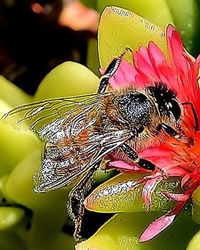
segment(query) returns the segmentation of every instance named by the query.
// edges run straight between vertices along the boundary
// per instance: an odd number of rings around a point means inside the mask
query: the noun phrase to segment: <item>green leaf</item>
[[[200,223],[200,187],[199,187],[193,192],[192,196],[192,200],[193,204],[192,209],[192,213],[194,221],[198,223],[199,225]]]
[[[11,125],[7,124],[6,124],[4,120],[0,120],[0,150],[1,154],[0,161],[0,176],[8,173],[28,154],[32,151],[32,150],[41,148],[41,143],[40,141],[35,134],[31,131],[27,131],[14,129]]]
[[[200,31],[199,27],[199,23],[200,19],[197,3],[195,0],[183,0],[185,1],[179,0],[166,0],[169,10],[171,13],[173,17],[174,21],[174,23],[178,31],[180,32],[184,42],[184,44],[186,48],[189,52],[192,52],[194,48],[195,44],[195,38],[197,35],[199,39],[199,31]]]
[[[41,162],[41,153],[39,150],[35,150],[26,157],[23,161],[18,164],[9,176],[6,183],[5,192],[9,198],[17,203],[22,205],[32,210],[33,212],[33,216],[31,222],[31,227],[28,233],[28,245],[30,249],[47,249],[52,250],[56,249],[55,244],[61,249],[65,249],[67,244],[67,240],[69,240],[69,246],[73,245],[72,238],[68,236],[64,236],[61,230],[65,223],[68,216],[67,213],[67,207],[68,191],[69,187],[46,193],[34,193],[33,190],[34,183],[33,181],[33,177],[36,171],[40,168]],[[64,244],[64,239],[66,240],[65,245]]]
[[[6,205],[8,203],[10,205],[14,203],[7,194],[6,191],[6,186],[9,175],[4,175],[0,177],[0,189],[1,201],[3,201],[3,205],[6,201]]]
[[[138,49],[140,45],[147,46],[149,41],[154,41],[167,55],[166,43],[165,38],[165,34],[162,29],[151,23],[141,17],[130,11],[116,7],[106,7],[103,12],[101,16],[99,27],[98,36],[98,46],[100,63],[101,67],[105,68],[113,58],[120,55],[127,47],[132,49],[134,51]]]
[[[151,1],[145,0],[141,1],[133,0],[132,1],[124,0],[119,1],[115,0],[98,0],[98,10],[102,11],[106,6],[111,5],[116,6],[130,10],[146,19],[164,29],[169,23],[173,23],[181,34],[186,48],[190,52],[196,53],[199,52],[199,42],[198,35],[200,30],[199,25],[200,18],[199,14],[199,10],[198,1],[194,0],[157,0]],[[126,29],[122,32],[126,33]]]
[[[86,64],[89,69],[93,71],[96,75],[99,75],[99,62],[98,57],[97,40],[95,39],[90,39],[88,42],[87,56],[87,60]]]
[[[60,249],[58,250],[74,249],[74,241],[72,237],[68,235],[63,233],[61,230],[66,221],[66,213],[65,209],[63,209],[63,211],[61,214],[57,213],[56,207],[54,213],[49,212],[48,210],[49,208],[47,203],[46,209],[42,212],[37,210],[34,214],[34,217],[32,221],[32,226],[29,233],[29,248],[32,249],[44,249],[53,250]],[[54,208],[54,202],[50,205]],[[63,218],[64,210],[65,212],[65,219]]]
[[[145,211],[145,207],[144,203],[142,199],[142,194],[143,184],[134,186],[143,176],[139,174],[129,174],[121,174],[111,179],[97,187],[85,200],[84,204],[87,209],[92,211],[99,212],[113,213],[120,212],[128,212]],[[152,198],[152,203],[150,209],[150,211],[170,209],[173,205],[173,201],[170,201],[161,193],[166,192],[181,192],[180,183],[178,179],[170,178],[172,179],[164,180],[159,183],[156,189],[153,193]]]
[[[99,79],[94,73],[84,66],[80,64],[73,62],[66,62],[61,64],[56,67],[49,73],[46,76],[42,81],[35,95],[34,100],[37,101],[42,99],[46,99],[54,97],[62,97],[80,95],[96,92],[99,81]]]
[[[27,246],[26,246],[25,242],[22,241],[15,233],[11,232],[7,231],[9,232],[0,232],[0,249],[5,250],[14,250],[12,249],[19,250],[27,250]]]
[[[195,235],[194,235],[189,244],[186,250],[199,250],[200,248],[200,231]]]
[[[12,207],[0,207],[0,231],[6,230],[11,228],[20,222],[23,218],[25,214],[24,210],[20,208]]]
[[[0,76],[0,99],[4,100],[6,103],[12,107],[14,107],[18,105],[26,103],[31,102],[32,98],[32,97],[27,94],[19,88],[12,83],[10,82],[2,76]]]
[[[96,4],[96,1],[98,0],[91,0],[93,1],[89,0],[81,0],[82,3],[87,6],[91,8],[96,9],[97,2]]]
[[[102,226],[92,237],[85,241],[80,243],[76,245],[76,250],[106,250],[104,249],[130,250],[181,250],[185,249],[190,239],[198,229],[198,225],[193,222],[189,216],[185,215],[180,216],[173,225],[173,226],[164,231],[164,232],[154,239],[148,242],[144,243],[138,243],[139,236],[147,226],[150,222],[159,216],[159,214],[153,213],[134,213],[130,214],[126,213],[127,214],[117,214]]]
[[[5,192],[12,200],[29,208],[44,212],[48,213],[46,214],[59,212],[59,220],[56,218],[52,218],[52,221],[56,220],[59,221],[65,218],[65,203],[67,199],[67,195],[66,194],[67,190],[66,189],[45,193],[33,193],[34,184],[33,177],[38,170],[41,166],[41,150],[34,150],[16,166],[9,176],[6,183],[6,188]]]

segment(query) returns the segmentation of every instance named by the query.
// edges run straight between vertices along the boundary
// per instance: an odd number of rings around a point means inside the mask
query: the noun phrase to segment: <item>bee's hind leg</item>
[[[112,77],[119,67],[123,57],[128,51],[131,52],[133,51],[129,48],[126,48],[122,54],[118,57],[113,59],[109,65],[108,66],[104,74],[101,78],[100,85],[99,83],[98,93],[104,93],[109,82],[109,79]]]
[[[70,218],[72,219],[75,225],[74,237],[77,241],[81,239],[81,228],[82,220],[84,213],[84,201],[85,197],[91,188],[94,180],[93,181],[93,176],[99,165],[99,164],[94,167],[88,170],[78,182],[71,190],[69,194],[68,210]]]

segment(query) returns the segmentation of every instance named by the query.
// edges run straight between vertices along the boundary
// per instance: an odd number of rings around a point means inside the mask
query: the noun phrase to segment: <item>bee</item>
[[[110,154],[117,155],[122,158],[135,163],[140,167],[152,171],[157,167],[153,163],[145,159],[139,157],[137,152],[142,145],[154,140],[162,130],[169,135],[178,139],[183,135],[180,129],[181,113],[181,107],[176,97],[176,93],[169,89],[165,83],[159,82],[153,83],[142,89],[138,89],[131,87],[121,90],[117,90],[110,92],[106,92],[109,80],[115,73],[118,69],[125,52],[111,62],[101,78],[97,94],[86,95],[68,98],[61,97],[21,106],[14,109],[4,115],[4,119],[9,119],[16,115],[20,115],[21,119],[17,120],[19,125],[30,121],[30,128],[45,142],[41,169],[35,176],[36,183],[34,191],[41,193],[61,188],[66,186],[77,180],[76,184],[71,190],[69,196],[69,213],[75,224],[75,230],[74,235],[75,239],[80,239],[81,225],[82,218],[84,214],[84,207],[83,203],[86,195],[91,188],[93,181],[93,175],[98,168],[102,160]]]

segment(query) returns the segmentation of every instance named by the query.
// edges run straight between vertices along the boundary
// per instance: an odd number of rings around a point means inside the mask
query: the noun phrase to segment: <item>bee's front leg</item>
[[[164,123],[160,123],[157,127],[157,134],[159,134],[162,129],[169,135],[172,137],[177,138],[175,139],[180,139],[181,135],[180,137],[180,133],[179,133],[174,129],[170,126]]]
[[[85,197],[91,188],[92,185],[94,180],[93,181],[93,176],[99,165],[99,164],[94,167],[88,170],[78,182],[71,190],[69,194],[68,212],[70,217],[73,221],[75,225],[74,237],[77,241],[81,239],[81,228],[82,220],[84,213],[84,201]]]
[[[112,77],[119,67],[123,57],[128,51],[132,52],[133,51],[129,48],[126,48],[122,54],[118,57],[113,59],[109,65],[108,66],[104,74],[101,78],[100,85],[99,83],[98,93],[104,93],[109,82],[109,79]]]
[[[188,145],[193,145],[193,139],[186,136],[185,134],[180,127],[177,127],[178,131],[175,130],[175,129],[168,125],[164,123],[162,123],[157,126],[157,134],[159,134],[161,130],[163,130],[170,136],[178,140],[179,141],[181,141]]]

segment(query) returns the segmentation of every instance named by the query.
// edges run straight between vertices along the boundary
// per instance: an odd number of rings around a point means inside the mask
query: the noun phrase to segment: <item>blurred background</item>
[[[99,17],[99,13],[105,5],[117,5],[125,7],[132,10],[141,15],[151,11],[146,0],[139,4],[135,1],[131,1],[132,3],[116,1],[88,0],[83,1],[73,0],[40,0],[36,1],[30,0],[0,0],[0,73],[8,79],[18,85],[28,93],[33,94],[44,76],[57,65],[66,60],[72,60],[86,65],[87,61],[88,41],[96,37]],[[153,21],[162,26],[168,19],[176,24],[184,36],[190,50],[194,55],[198,54],[200,41],[194,35],[198,33],[199,28],[198,1],[184,0],[185,1],[174,0],[176,1],[166,0],[169,10],[169,15],[162,16],[163,8],[160,12],[160,19],[155,12],[155,17],[150,16],[150,21]],[[159,1],[155,0],[151,5],[159,11]],[[180,12],[179,4],[183,5]],[[93,71],[97,71],[93,66]],[[96,52],[94,51],[94,58]]]
[[[89,39],[96,38],[99,15],[95,10],[90,8],[80,1],[74,0],[41,0],[37,1],[27,0],[0,0],[0,73],[30,94],[34,94],[39,84],[45,75],[52,69],[59,64],[65,61],[70,60],[86,64],[87,48]]]
[[[59,64],[65,61],[70,60],[86,65],[98,74],[98,67],[97,50],[95,42],[97,35],[97,31],[100,13],[106,5],[116,5],[131,10],[164,28],[168,22],[174,23],[182,35],[187,49],[195,56],[200,52],[200,40],[198,35],[200,30],[199,20],[199,0],[186,0],[182,1],[178,0],[157,0],[150,3],[146,0],[139,2],[135,1],[95,0],[37,0],[0,0],[0,73],[8,79],[30,94],[34,94],[40,82],[49,71]]]

